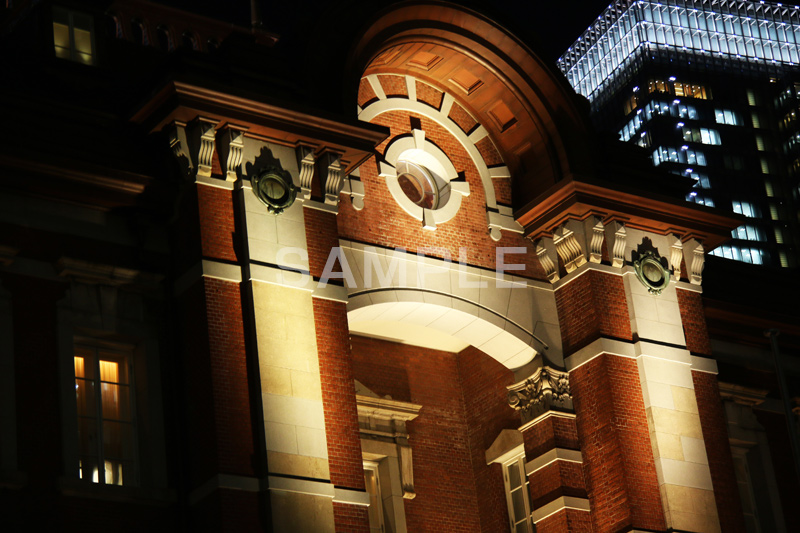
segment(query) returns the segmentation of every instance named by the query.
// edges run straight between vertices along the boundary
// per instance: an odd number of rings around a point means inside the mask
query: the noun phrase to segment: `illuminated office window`
[[[742,125],[742,121],[739,114],[731,110],[725,109],[715,109],[715,114],[716,122],[720,124],[733,125],[737,126]]]
[[[754,218],[760,218],[761,214],[758,207],[748,202],[734,201],[732,203],[733,211],[738,214],[741,214],[747,217]]]
[[[716,145],[721,144],[719,133],[715,130],[706,128],[688,127],[683,127],[682,130],[683,134],[683,138],[685,141],[705,144]]]
[[[751,225],[742,225],[732,231],[732,237],[744,240],[757,241],[766,241],[766,236],[761,228]]]
[[[713,250],[710,254],[715,256],[742,262],[754,264],[763,264],[765,259],[763,251],[757,248],[747,247],[740,247],[728,245],[723,245]]]
[[[134,435],[131,384],[129,378],[129,353],[88,346],[76,346],[74,360],[75,384],[78,424],[79,458],[79,477],[93,483],[113,485],[135,485]]]
[[[53,7],[53,32],[55,56],[61,58],[89,65],[94,64],[94,45],[93,22],[92,17],[86,14],[78,13],[61,8]]]
[[[665,163],[679,163],[692,165],[705,166],[706,162],[705,153],[694,150],[685,146],[680,148],[674,147],[658,147],[652,154],[652,159],[655,166]]]

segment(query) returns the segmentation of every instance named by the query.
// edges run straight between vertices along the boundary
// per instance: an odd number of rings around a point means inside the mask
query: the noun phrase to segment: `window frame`
[[[53,35],[53,50],[56,58],[67,60],[84,65],[95,66],[97,61],[97,54],[95,21],[93,15],[69,9],[59,6],[53,6],[52,17]],[[80,59],[80,53],[76,50],[75,30],[75,16],[85,17],[89,23],[88,32],[90,36],[91,53],[90,54],[90,61],[86,62]],[[58,56],[57,49],[62,47],[57,44],[55,38],[55,24],[64,24],[56,19],[59,15],[66,16],[68,32],[70,58]],[[85,28],[78,28],[83,30]]]
[[[80,355],[79,350],[88,350],[92,351],[93,378],[77,377],[73,363],[72,382],[78,390],[77,379],[91,380],[93,384],[95,413],[93,417],[81,415],[75,397],[75,418],[76,440],[78,448],[76,471],[80,482],[100,486],[135,487],[140,486],[140,452],[139,448],[135,375],[133,364],[135,353],[135,347],[130,345],[104,342],[95,339],[74,338],[73,359],[86,356]],[[101,381],[100,364],[102,360],[114,360],[124,367],[127,374],[127,383],[116,382],[113,384],[126,386],[128,390],[128,403],[129,421],[123,423],[130,423],[130,468],[123,478],[122,483],[106,482],[106,455],[103,426],[107,420],[102,410],[102,383],[112,383]],[[96,424],[97,454],[97,482],[90,478],[84,478],[81,465],[82,455],[81,451],[80,422],[81,418],[93,418]],[[102,352],[113,355],[113,359],[101,357]],[[126,459],[120,459],[122,464]]]

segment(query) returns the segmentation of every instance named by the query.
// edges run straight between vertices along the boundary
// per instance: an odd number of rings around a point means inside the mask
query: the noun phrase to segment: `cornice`
[[[172,80],[167,83],[136,111],[131,118],[132,122],[142,125],[150,131],[159,131],[173,122],[187,123],[201,116],[222,126],[231,122],[246,131],[246,136],[257,138],[289,146],[324,146],[326,150],[340,152],[343,162],[347,162],[346,175],[372,155],[375,146],[384,140],[389,133],[386,128],[369,124],[357,124],[319,116],[287,107],[285,103],[273,104],[181,81]]]
[[[604,222],[621,221],[628,227],[663,235],[672,234],[680,235],[682,240],[693,238],[704,243],[707,249],[712,249],[730,238],[730,230],[741,224],[741,217],[677,200],[658,197],[597,181],[574,177],[559,182],[524,207],[516,211],[515,218],[525,229],[525,235],[532,239],[548,236],[560,225],[571,219],[584,220],[590,216],[599,216]]]

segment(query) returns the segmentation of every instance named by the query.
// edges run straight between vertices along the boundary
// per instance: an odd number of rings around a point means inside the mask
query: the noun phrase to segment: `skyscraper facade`
[[[744,262],[782,267],[797,267],[800,158],[798,120],[798,74],[800,70],[800,10],[797,6],[771,2],[683,1],[636,1],[614,1],[560,58],[557,64],[576,91],[591,100],[594,124],[646,149],[654,165],[693,180],[694,188],[686,194],[687,201],[731,211],[744,217],[741,225],[732,232],[732,240],[711,254]]]

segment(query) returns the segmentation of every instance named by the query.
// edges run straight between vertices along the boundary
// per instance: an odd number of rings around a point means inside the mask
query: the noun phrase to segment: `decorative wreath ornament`
[[[290,174],[286,171],[280,168],[274,167],[267,167],[259,172],[255,177],[251,179],[252,190],[258,199],[267,206],[269,212],[275,215],[279,215],[293,204],[297,195],[297,189],[294,185]]]
[[[633,264],[635,271],[637,277],[643,285],[645,285],[650,293],[658,295],[669,285],[670,279],[670,273],[662,264],[658,257],[652,251],[648,250],[641,255]]]

